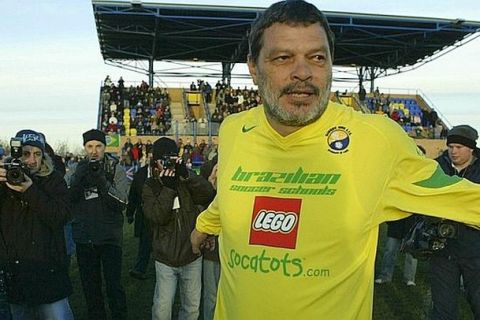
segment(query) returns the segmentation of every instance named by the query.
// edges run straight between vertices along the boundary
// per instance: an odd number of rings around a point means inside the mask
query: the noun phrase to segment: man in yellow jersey
[[[193,250],[197,253],[207,234],[219,234],[221,272],[215,318],[231,320],[258,319],[319,319],[364,320],[372,317],[374,279],[373,274],[379,223],[403,218],[414,212],[460,220],[472,224],[480,224],[480,188],[459,178],[446,176],[435,161],[425,158],[398,124],[382,116],[364,114],[328,101],[332,79],[333,37],[324,15],[314,6],[305,1],[281,1],[270,6],[252,27],[249,37],[249,69],[263,100],[263,105],[226,118],[221,126],[216,197],[210,206],[198,217],[196,227],[191,236]]]

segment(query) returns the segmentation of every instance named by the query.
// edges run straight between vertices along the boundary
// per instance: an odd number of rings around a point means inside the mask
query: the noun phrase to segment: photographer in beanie
[[[431,286],[433,305],[432,319],[458,319],[458,298],[460,294],[460,280],[462,276],[466,295],[475,319],[480,319],[480,231],[477,226],[472,226],[460,223],[455,223],[458,227],[455,238],[447,239],[447,246],[431,258],[430,264],[431,272]],[[479,135],[475,129],[467,125],[460,125],[452,128],[447,134],[447,150],[436,159],[440,166],[447,175],[461,177],[476,183],[480,183],[480,150],[475,146]]]
[[[76,253],[80,276],[88,310],[89,319],[100,320],[107,318],[102,291],[102,273],[105,282],[111,318],[116,319],[125,319],[127,310],[125,293],[121,283],[122,246],[123,224],[123,210],[127,202],[128,190],[128,183],[125,171],[116,158],[105,152],[106,144],[105,134],[98,130],[92,129],[83,134],[84,147],[87,157],[69,172],[67,179],[69,183],[74,219],[72,223],[73,237],[76,244]]]
[[[197,319],[199,315],[199,309],[201,292],[202,258],[193,253],[190,241],[190,234],[194,228],[196,219],[201,210],[213,200],[214,190],[211,184],[204,178],[187,169],[178,153],[177,145],[173,140],[166,138],[161,138],[153,143],[153,168],[152,176],[147,179],[142,193],[144,214],[153,232],[153,256],[155,260],[156,278],[156,284],[152,310],[152,319],[156,320],[171,319],[172,310],[177,284],[181,287],[180,291],[181,303],[179,314],[179,319]]]
[[[63,227],[70,219],[70,208],[68,204],[68,190],[63,177],[55,170],[51,158],[45,153],[45,141],[42,135],[32,130],[21,130],[12,141],[12,158],[4,160],[0,165],[0,278],[1,284],[0,289],[2,295],[6,294],[10,307],[12,319],[74,319],[67,297],[72,293],[72,289],[66,265],[66,253]]]

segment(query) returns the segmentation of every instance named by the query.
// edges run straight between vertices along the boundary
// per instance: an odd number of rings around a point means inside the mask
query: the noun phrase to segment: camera
[[[89,170],[93,172],[96,172],[100,170],[101,166],[101,161],[97,159],[90,159],[88,163]]]
[[[438,236],[445,238],[456,238],[458,233],[458,224],[455,223],[447,220],[443,220],[437,224],[436,228],[436,232]]]
[[[22,140],[19,138],[11,138],[10,143],[11,157],[9,162],[4,163],[4,167],[6,170],[6,176],[7,182],[13,185],[18,185],[22,184],[25,180],[25,175],[27,172],[27,167],[23,163],[21,159],[22,155],[23,155],[22,150]]]
[[[164,169],[165,170],[174,170],[176,166],[177,156],[178,155],[166,155],[160,158],[161,162]]]
[[[447,244],[447,239],[453,239],[457,238],[458,232],[458,223],[448,220],[436,220],[432,221],[422,218],[417,220],[403,240],[401,250],[409,253],[416,258],[428,258],[435,253],[444,249]]]

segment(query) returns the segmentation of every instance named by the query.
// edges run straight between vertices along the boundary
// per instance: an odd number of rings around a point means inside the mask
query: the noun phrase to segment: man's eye
[[[289,58],[289,56],[283,55],[282,56],[278,56],[273,59],[276,62],[284,62],[288,60]]]
[[[323,55],[317,54],[319,55],[315,55],[311,58],[315,61],[320,62],[324,62],[326,59],[325,55]]]

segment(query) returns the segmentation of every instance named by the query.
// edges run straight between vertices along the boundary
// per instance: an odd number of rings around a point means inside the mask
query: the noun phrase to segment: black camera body
[[[160,159],[164,170],[173,170],[176,168],[176,164],[178,156],[176,154],[174,155],[166,155],[161,157]]]
[[[22,140],[19,138],[11,138],[10,143],[11,156],[10,161],[4,163],[4,167],[6,170],[6,176],[7,182],[13,185],[19,185],[26,181],[25,175],[28,171],[27,167],[23,163],[21,159],[23,154],[22,149]]]
[[[88,163],[88,167],[91,172],[96,172],[100,170],[102,164],[100,160],[96,159],[90,159]]]
[[[416,258],[423,259],[428,258],[432,255],[444,249],[447,244],[447,239],[455,239],[458,235],[458,223],[448,220],[437,220],[431,221],[424,218],[417,220],[403,240],[401,251],[410,253]]]
[[[117,163],[118,165],[118,161],[119,160],[114,157],[105,155],[103,159],[90,159],[88,162],[88,168],[91,173],[98,173],[99,171],[103,171],[107,180],[112,181],[113,181],[115,175],[116,167]]]

